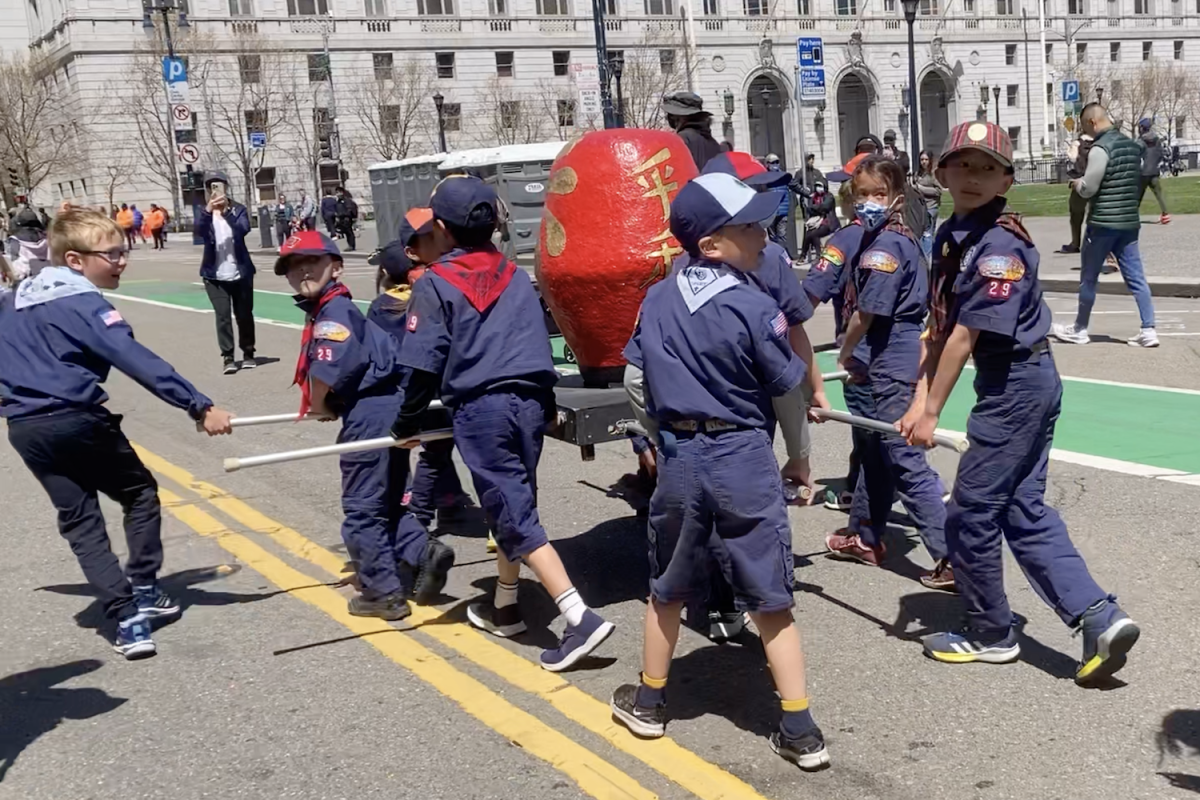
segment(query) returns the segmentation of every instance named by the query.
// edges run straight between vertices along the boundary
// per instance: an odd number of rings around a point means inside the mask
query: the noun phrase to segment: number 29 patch
[[[332,347],[326,346],[317,346],[315,354],[316,361],[332,362],[334,359],[334,352]]]
[[[1011,293],[1011,281],[994,279],[989,281],[987,289],[987,294],[989,298],[1002,300],[1010,297]]]

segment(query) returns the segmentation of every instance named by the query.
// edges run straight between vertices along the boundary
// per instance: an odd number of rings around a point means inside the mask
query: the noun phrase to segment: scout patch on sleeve
[[[863,255],[860,264],[861,268],[873,270],[886,273],[895,273],[899,266],[899,260],[891,253],[885,250],[880,250],[872,250]]]
[[[1017,281],[1022,279],[1025,273],[1025,265],[1020,259],[1012,255],[989,255],[980,260],[977,266],[977,272],[981,277],[1006,281]]]
[[[317,324],[314,331],[314,338],[339,342],[346,341],[351,335],[351,331],[345,326],[340,323],[326,320]]]
[[[782,312],[778,312],[773,318],[771,322],[772,334],[777,338],[783,339],[787,334],[789,327],[785,316]]]
[[[122,315],[115,309],[111,309],[101,315],[101,319],[107,328],[108,327],[124,322]]]
[[[844,253],[838,248],[832,245],[826,245],[822,250],[820,256],[820,260],[835,266],[840,267],[844,265],[845,257]]]

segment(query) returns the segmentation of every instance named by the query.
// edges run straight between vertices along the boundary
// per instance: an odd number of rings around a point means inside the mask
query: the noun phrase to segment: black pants
[[[152,229],[152,234],[154,245],[154,249],[162,249],[165,245],[165,228]]]
[[[286,240],[290,237],[290,222],[283,220],[276,220],[275,224],[276,248],[281,247]]]
[[[218,343],[224,360],[233,360],[234,354],[233,319],[236,318],[238,333],[238,343],[246,359],[253,358],[255,350],[255,333],[253,313],[253,277],[246,277],[235,281],[218,281],[205,279],[205,288],[215,312]]]
[[[100,408],[59,413],[8,422],[8,434],[11,445],[45,489],[57,510],[60,534],[69,542],[86,578],[109,616],[119,620],[137,614],[131,585],[152,585],[162,564],[161,511],[155,479],[138,458],[120,428],[121,417]],[[111,549],[105,521],[97,498],[99,492],[122,504],[129,559],[124,572]]]
[[[335,216],[324,216],[323,218],[328,234],[332,239],[337,233],[335,226]]]
[[[1083,197],[1073,190],[1069,196],[1069,206],[1071,237],[1070,247],[1075,250],[1080,249],[1082,240],[1082,227],[1087,210],[1089,200]]]
[[[820,255],[822,239],[832,233],[831,227],[828,222],[821,222],[819,225],[812,229],[805,228],[803,232],[803,241],[800,253],[800,260],[803,261],[807,258],[815,259]]]
[[[1144,197],[1147,187],[1151,188],[1153,191],[1159,206],[1162,215],[1166,215],[1167,211],[1161,187],[1161,182],[1158,175],[1151,176],[1143,176],[1140,182],[1139,197],[1139,208]]]
[[[346,239],[347,245],[349,250],[353,251],[356,246],[356,241],[354,227],[354,222],[351,220],[340,220],[337,226],[337,231]]]

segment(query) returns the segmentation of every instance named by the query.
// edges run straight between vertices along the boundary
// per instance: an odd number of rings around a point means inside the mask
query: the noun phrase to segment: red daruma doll
[[[553,164],[548,183],[538,251],[536,273],[540,292],[576,358],[586,385],[620,383],[626,361],[621,353],[631,336],[639,307],[649,286],[669,274],[673,259],[683,251],[669,231],[669,204],[681,187],[699,174],[684,142],[673,132],[636,129],[612,129],[588,133],[568,144]]]

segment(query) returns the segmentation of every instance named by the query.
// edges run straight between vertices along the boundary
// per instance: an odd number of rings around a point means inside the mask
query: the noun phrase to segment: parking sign
[[[824,67],[822,38],[817,37],[802,37],[797,39],[798,62],[801,67]]]
[[[1080,93],[1079,82],[1075,80],[1062,81],[1062,98],[1064,102],[1078,102],[1080,98]]]

